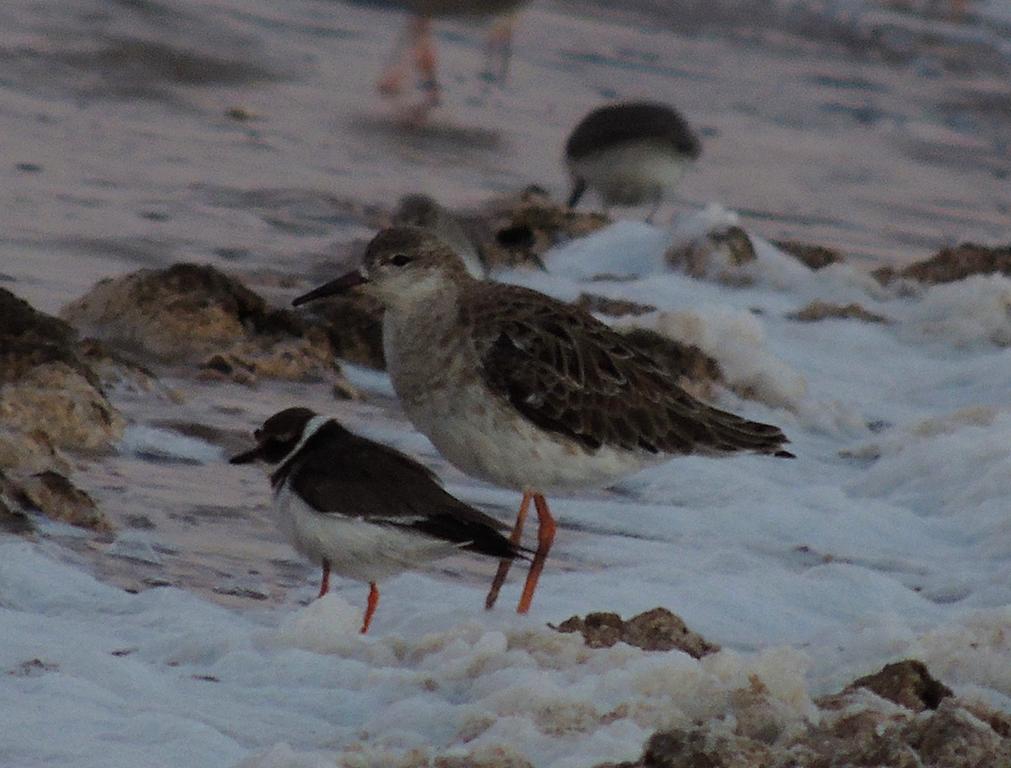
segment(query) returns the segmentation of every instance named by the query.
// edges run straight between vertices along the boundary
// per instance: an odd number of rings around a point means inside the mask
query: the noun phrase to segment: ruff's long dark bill
[[[296,298],[292,302],[293,306],[298,306],[322,298],[335,295],[340,295],[357,286],[368,282],[367,278],[358,270],[348,273],[313,290]]]

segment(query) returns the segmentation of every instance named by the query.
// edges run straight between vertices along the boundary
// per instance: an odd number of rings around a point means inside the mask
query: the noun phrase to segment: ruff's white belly
[[[571,441],[559,439],[537,427],[474,382],[457,388],[430,390],[423,399],[402,402],[415,426],[429,438],[445,458],[465,473],[503,487],[545,493],[605,487],[645,466],[665,461],[668,457],[603,447],[592,452]]]
[[[676,188],[685,172],[688,162],[666,147],[661,147],[654,143],[633,143],[568,161],[570,172],[574,177],[583,179],[591,189],[595,189],[607,205],[637,205],[649,202],[656,203],[662,200]]]
[[[336,514],[320,514],[310,507],[284,484],[274,495],[274,507],[279,528],[295,549],[318,566],[326,558],[334,574],[365,582],[374,582],[450,555],[458,550],[458,546],[419,534],[389,526],[378,525],[364,520]]]

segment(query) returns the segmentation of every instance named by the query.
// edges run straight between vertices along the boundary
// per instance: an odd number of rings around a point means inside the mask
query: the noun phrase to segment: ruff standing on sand
[[[531,499],[539,518],[538,546],[517,611],[527,612],[556,529],[544,493],[604,487],[641,468],[676,455],[746,451],[791,456],[781,448],[788,440],[777,427],[748,421],[695,400],[675,383],[677,372],[666,370],[588,312],[523,287],[474,280],[449,248],[430,233],[413,227],[381,231],[368,246],[362,267],[294,300],[297,305],[360,285],[384,304],[383,339],[389,375],[407,415],[451,463],[471,475],[524,493],[512,541],[518,545]],[[509,567],[503,561],[485,604],[491,608]]]
[[[565,160],[573,182],[569,206],[574,207],[588,188],[598,192],[605,205],[633,206],[652,203],[651,219],[661,204],[676,188],[687,167],[699,157],[701,149],[699,140],[685,121],[675,110],[662,104],[643,102],[612,104],[593,110],[574,129],[566,144]]]
[[[484,76],[490,81],[505,82],[511,52],[514,11],[527,0],[398,0],[410,12],[411,16],[395,47],[389,63],[378,84],[379,91],[387,96],[399,95],[412,64],[420,75],[420,85],[425,95],[425,106],[430,108],[439,104],[440,88],[438,81],[435,49],[431,30],[433,17],[468,17],[499,16],[488,34],[487,61]]]
[[[367,632],[379,600],[379,580],[451,555],[461,549],[511,561],[520,550],[498,531],[507,526],[449,495],[426,467],[400,452],[351,433],[333,419],[318,415],[306,408],[290,408],[273,415],[254,434],[258,446],[229,460],[236,465],[260,460],[276,467],[270,476],[279,527],[296,550],[323,568],[319,598],[328,593],[330,572],[370,584],[370,594],[361,632]]]

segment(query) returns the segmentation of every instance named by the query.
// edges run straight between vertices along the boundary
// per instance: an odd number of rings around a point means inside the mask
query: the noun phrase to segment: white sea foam
[[[181,434],[176,431],[138,424],[132,424],[127,427],[118,446],[121,453],[139,455],[157,460],[190,462],[203,464],[220,461],[223,454],[220,448],[200,439]]]
[[[634,757],[652,729],[720,715],[754,674],[770,689],[777,717],[796,724],[812,712],[812,699],[901,656],[919,656],[954,690],[1011,711],[1009,624],[1011,597],[1011,419],[1007,391],[1011,351],[1003,345],[1005,278],[981,278],[898,296],[870,287],[845,268],[818,274],[788,266],[788,257],[764,243],[752,287],[732,288],[667,272],[661,259],[672,232],[627,222],[548,254],[551,275],[508,274],[566,299],[586,290],[653,304],[659,312],[634,320],[699,344],[719,360],[735,390],[754,390],[757,401],[718,391],[719,404],[784,426],[797,457],[681,458],[629,477],[613,492],[552,499],[560,533],[529,617],[510,612],[519,585],[507,583],[499,610],[486,614],[476,583],[416,572],[386,582],[371,635],[358,635],[367,587],[337,578],[333,593],[302,608],[289,604],[266,610],[225,610],[174,588],[127,595],[56,559],[53,549],[16,541],[0,542],[0,671],[0,715],[6,724],[5,761],[13,765],[290,767],[422,765],[435,755],[520,754],[536,765],[566,768]],[[669,607],[725,650],[699,662],[677,652],[646,654],[625,645],[594,651],[543,626],[589,610],[618,610],[626,616],[657,605]],[[382,404],[340,403],[339,417],[361,431],[431,458],[431,445]],[[218,459],[217,449],[174,433],[135,426],[128,429],[122,449],[201,461]],[[894,321],[889,326],[842,319],[800,324],[785,315],[812,300],[864,302]],[[469,483],[455,473],[450,490],[474,502],[512,509],[517,495]],[[152,555],[158,530],[125,537],[112,551],[128,557]],[[388,396],[385,376],[350,368],[354,384]],[[588,282],[583,278],[608,273],[639,277]]]

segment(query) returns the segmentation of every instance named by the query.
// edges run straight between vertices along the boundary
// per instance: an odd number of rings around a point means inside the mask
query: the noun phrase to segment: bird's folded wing
[[[787,439],[778,428],[744,419],[712,407],[692,397],[675,383],[680,371],[670,371],[587,312],[520,287],[496,285],[493,296],[479,294],[463,308],[484,383],[539,428],[570,438],[592,451],[604,446],[651,453],[681,453],[748,450],[773,453]]]
[[[376,524],[408,528],[425,535],[499,557],[510,556],[512,549],[500,532],[506,525],[457,499],[443,489],[432,472],[415,460],[393,449],[363,438],[355,438],[338,444],[323,446],[308,456],[291,472],[290,481],[293,488],[312,508],[321,513],[360,519]]]

